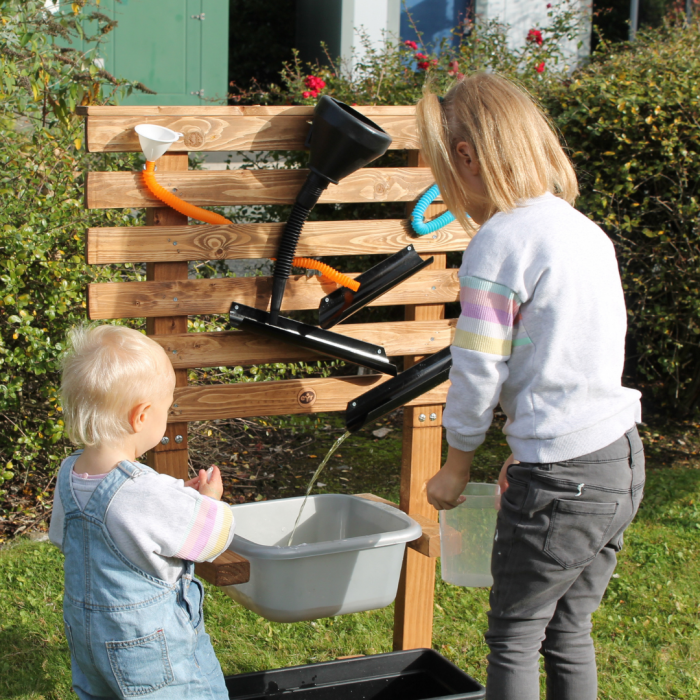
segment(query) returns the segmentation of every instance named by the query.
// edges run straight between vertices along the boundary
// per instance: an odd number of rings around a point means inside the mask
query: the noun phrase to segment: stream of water
[[[316,481],[327,463],[331,457],[351,433],[349,431],[344,433],[341,437],[337,439],[328,452],[313,475],[308,485],[304,499],[302,503],[292,531],[288,541],[287,546],[291,546],[298,525],[308,498],[311,491]]]

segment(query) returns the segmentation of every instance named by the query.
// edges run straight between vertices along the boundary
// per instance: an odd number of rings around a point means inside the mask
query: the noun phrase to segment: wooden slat
[[[232,106],[216,105],[194,106],[190,105],[180,106],[111,106],[91,105],[77,107],[75,112],[79,115],[88,116],[132,117],[145,116],[227,116],[303,116],[311,118],[315,106],[297,105],[269,106],[254,105],[250,106]],[[392,105],[386,106],[365,105],[352,107],[367,116],[374,117],[386,116],[415,115],[415,105]]]
[[[422,535],[417,539],[407,543],[407,547],[412,549],[429,558],[436,558],[440,557],[440,528],[439,524],[420,515],[416,514],[409,516],[414,519],[422,528]],[[374,502],[382,503],[399,509],[399,504],[393,502],[383,498],[367,493],[356,494],[357,497]]]
[[[187,333],[176,335],[153,336],[153,340],[162,345],[176,370],[203,367],[243,366],[279,362],[309,361],[319,359],[320,355],[296,345],[281,343],[257,334],[241,331]],[[451,344],[456,319],[428,322],[393,322],[366,324],[340,324],[332,330],[342,335],[384,346],[388,356],[404,355],[412,351],[430,355]]]
[[[91,116],[87,122],[87,151],[92,152],[140,152],[141,148],[134,127],[139,124],[146,123],[162,126],[183,134],[182,138],[170,146],[168,153],[195,151],[303,150],[309,129],[310,115],[285,116],[193,115],[173,115],[156,117],[139,115],[134,117],[118,116]],[[392,137],[391,149],[413,149],[419,147],[416,121],[414,115],[377,115],[373,120]]]
[[[167,172],[156,172],[158,183],[189,203],[201,206],[268,205],[293,203],[309,171],[305,170],[260,169],[255,170]],[[364,168],[346,177],[337,185],[330,185],[320,197],[319,203],[353,203],[406,202],[414,200],[433,184],[434,178],[428,168]],[[162,202],[153,196],[143,184],[140,172],[88,172],[86,189],[86,208],[130,208],[162,206]]]
[[[174,402],[169,413],[169,422],[186,422],[215,419],[340,411],[345,411],[348,402],[390,378],[386,375],[364,375],[362,376],[290,380],[176,388]],[[445,383],[410,402],[410,406],[444,402],[449,384]],[[316,397],[312,404],[308,403],[308,391],[313,391]],[[301,403],[298,398],[305,393],[305,402]]]
[[[224,552],[212,562],[200,562],[195,565],[195,573],[203,579],[216,586],[224,586],[241,584],[249,581],[250,577],[250,564],[248,560],[234,552],[228,550]]]
[[[269,306],[272,277],[251,277],[247,278],[223,278],[192,280],[177,282],[146,282],[96,283],[88,285],[88,317],[93,320],[181,315],[228,314],[232,301],[266,310]],[[383,306],[399,304],[432,304],[456,301],[459,297],[458,269],[436,270],[427,269],[419,272],[396,287],[373,301],[370,306]],[[318,276],[307,277],[303,275],[291,277],[288,283],[282,305],[282,311],[317,309],[322,297],[337,288],[336,284]]]
[[[235,224],[227,226],[204,225],[89,228],[87,238],[87,259],[89,264],[109,264],[129,262],[158,262],[269,258],[276,255],[284,223],[264,224]],[[420,253],[427,253],[465,250],[470,239],[460,225],[454,222],[432,234],[417,236],[413,233],[408,220],[382,219],[350,221],[311,221],[306,223],[296,251],[298,257],[307,257],[366,254],[391,254],[410,244]]]

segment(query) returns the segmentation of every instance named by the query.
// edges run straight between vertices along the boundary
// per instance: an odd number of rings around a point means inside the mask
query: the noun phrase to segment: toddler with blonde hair
[[[194,562],[210,561],[229,547],[235,524],[230,507],[220,501],[224,489],[217,466],[184,483],[138,462],[138,458],[159,443],[164,434],[175,387],[175,375],[167,355],[159,345],[138,331],[120,326],[77,327],[69,335],[69,348],[64,356],[61,394],[67,433],[74,444],[84,446],[65,460],[59,469],[49,536],[65,555],[64,623],[71,654],[73,689],[82,700],[143,696],[165,700],[184,698],[228,699],[223,674],[203,624],[203,585],[193,576]]]
[[[442,99],[428,89],[416,108],[421,146],[448,208],[472,235],[459,272],[462,307],[451,349],[453,362],[444,418],[449,449],[445,465],[427,484],[427,500],[437,509],[450,509],[462,502],[476,448],[483,442],[498,403],[507,417],[504,432],[512,452],[498,478],[502,490],[491,564],[493,580],[486,640],[490,648],[486,693],[487,700],[534,700],[539,697],[539,655],[544,656],[548,700],[597,700],[597,674],[590,622],[613,572],[625,530],[639,507],[644,485],[644,454],[635,424],[641,420],[639,392],[621,386],[626,328],[625,303],[614,248],[604,231],[573,207],[578,191],[575,172],[547,118],[527,93],[498,75],[480,73],[457,82]]]

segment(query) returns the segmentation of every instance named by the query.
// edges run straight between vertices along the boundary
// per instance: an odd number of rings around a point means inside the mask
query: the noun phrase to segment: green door
[[[102,0],[99,10],[118,22],[118,26],[108,34],[99,51],[106,70],[116,76],[140,82],[158,94],[150,95],[136,91],[122,100],[121,105],[189,105],[226,104],[228,89],[228,22],[229,0]]]

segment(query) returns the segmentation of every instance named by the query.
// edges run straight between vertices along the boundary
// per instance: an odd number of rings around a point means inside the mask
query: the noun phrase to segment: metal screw
[[[381,349],[377,349],[377,354],[381,354],[382,350],[381,352]]]
[[[434,413],[431,413],[429,417],[431,421],[435,421],[437,418],[437,414],[433,412]],[[177,437],[176,440],[177,442]]]
[[[420,422],[424,422],[426,419],[426,418],[425,414],[421,413],[418,418]]]
[[[329,302],[329,298],[327,296],[324,301],[327,303]]]
[[[177,297],[173,297],[173,301],[177,302],[178,300],[178,298]]]
[[[237,310],[240,308],[238,307],[240,306],[236,305],[233,307]]]
[[[183,438],[184,439],[182,435],[176,435],[175,438],[175,442],[179,444],[183,442]]]
[[[430,340],[432,343],[434,341],[434,337],[431,337]]]
[[[175,349],[172,351],[172,354],[177,354],[178,351]]]
[[[431,237],[434,239],[437,239],[437,234],[435,234]]]
[[[433,291],[436,290],[436,286],[432,286],[432,289]]]
[[[178,404],[173,404],[173,408],[178,408]]]
[[[177,241],[174,241],[173,244],[173,246],[176,246],[177,245]]]
[[[410,250],[408,251],[412,250],[412,246],[409,245],[407,248],[407,250]]]
[[[166,445],[170,442],[169,437],[165,436],[161,438],[161,444]]]
[[[355,407],[356,407],[357,403],[356,405],[356,402],[352,402],[352,406]]]

